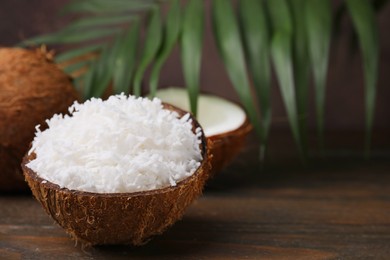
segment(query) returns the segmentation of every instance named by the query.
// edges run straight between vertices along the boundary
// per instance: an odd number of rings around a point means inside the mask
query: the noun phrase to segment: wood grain
[[[12,196],[4,194],[0,196],[0,259],[193,259],[387,259],[390,255],[390,163],[383,159],[375,159],[370,162],[348,160],[325,162],[304,168],[300,166],[287,164],[272,164],[263,169],[259,165],[253,146],[249,146],[232,165],[215,177],[207,186],[203,196],[190,207],[183,219],[162,235],[154,238],[143,247],[115,246],[96,247],[84,249],[74,243],[44,212],[40,205],[29,195]]]

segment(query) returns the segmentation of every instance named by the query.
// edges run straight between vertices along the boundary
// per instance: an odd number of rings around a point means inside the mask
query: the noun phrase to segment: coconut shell
[[[236,119],[230,113],[222,116],[214,112],[212,107],[217,108],[217,112],[220,108],[224,108],[224,111],[229,111],[229,108],[232,104],[244,113],[245,120],[239,125],[242,119],[240,116],[236,129],[230,130],[232,126],[229,126],[224,132],[220,129],[218,134],[208,135],[207,138],[211,141],[211,145],[209,149],[212,159],[211,158],[212,169],[210,173],[212,176],[221,170],[234,160],[244,146],[246,141],[246,137],[252,129],[252,126],[249,121],[242,106],[234,102],[222,98],[209,93],[201,92],[199,98],[199,103],[198,105],[201,109],[202,103],[207,106],[207,103],[213,105],[207,108],[210,112],[205,109],[202,111],[198,111],[198,119],[201,123],[204,119],[205,124],[204,128],[207,134],[208,126],[207,121],[210,121],[210,118],[206,120],[206,117],[215,116],[215,120],[222,129],[223,124],[219,118],[224,118],[229,117],[229,121]],[[156,96],[164,101],[170,102],[174,105],[176,105],[183,109],[188,110],[190,109],[190,104],[187,91],[183,88],[179,87],[170,87],[158,90]],[[230,103],[228,107],[225,106]]]
[[[220,134],[209,136],[208,139],[210,142],[210,154],[212,155],[211,162],[212,167],[210,175],[213,176],[220,171],[234,160],[234,159],[239,153],[245,144],[246,138],[248,134],[252,129],[252,126],[247,118],[246,119],[244,123],[238,128],[234,130]]]
[[[177,185],[155,190],[130,193],[94,193],[71,190],[59,187],[58,185],[42,179],[33,171],[24,165],[34,158],[34,153],[25,156],[22,165],[25,177],[36,199],[40,202],[47,213],[77,241],[86,246],[90,245],[121,244],[141,245],[145,243],[153,236],[160,234],[182,217],[186,209],[195,198],[199,196],[209,175],[210,166],[206,141],[204,134],[200,145],[203,157],[201,165],[192,176],[180,181]],[[193,118],[194,129],[200,126]]]
[[[43,49],[35,50],[27,50],[19,48],[0,48],[0,170],[0,191],[19,191],[28,189],[21,172],[20,164],[34,136],[35,126],[40,124],[44,127],[45,119],[51,117],[56,113],[66,113],[68,108],[78,96],[69,77],[60,70],[52,61],[52,56]]]

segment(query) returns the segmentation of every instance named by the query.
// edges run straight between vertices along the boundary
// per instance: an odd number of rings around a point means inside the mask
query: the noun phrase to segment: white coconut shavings
[[[195,135],[192,131],[192,123],[188,114],[179,119],[177,113],[163,109],[160,99],[137,98],[123,95],[112,96],[106,101],[94,98],[82,104],[75,102],[69,109],[71,116],[54,115],[51,119],[46,121],[49,127],[41,132],[38,125],[30,153],[34,152],[37,158],[26,164],[42,178],[67,189],[101,193],[118,193],[151,190],[169,186],[175,186],[177,182],[192,175],[200,165],[201,157],[200,145],[201,130],[197,129]]]

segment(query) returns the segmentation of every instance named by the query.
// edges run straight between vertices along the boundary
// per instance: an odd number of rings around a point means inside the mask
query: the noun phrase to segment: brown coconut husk
[[[212,176],[219,172],[232,162],[241,151],[245,144],[247,135],[253,128],[247,117],[243,124],[238,128],[234,130],[219,134],[207,137],[210,142],[210,154],[212,155],[211,162],[212,168],[210,174]]]
[[[44,49],[30,50],[18,48],[0,48],[0,170],[0,191],[4,192],[29,190],[24,180],[20,166],[23,156],[26,152],[34,136],[35,126],[39,124],[44,126],[45,119],[49,118],[56,113],[66,113],[68,108],[78,97],[77,93],[74,89],[70,78],[60,70],[52,60],[52,55]]]
[[[91,193],[61,188],[57,185],[41,178],[33,171],[24,165],[34,158],[34,153],[25,156],[22,165],[25,177],[35,197],[42,205],[45,210],[72,238],[86,246],[92,245],[121,244],[141,245],[148,242],[150,238],[163,232],[182,217],[186,209],[202,192],[205,183],[209,176],[210,164],[206,140],[203,134],[201,148],[203,159],[200,166],[193,175],[179,182],[176,186],[148,191],[129,193]],[[194,129],[200,126],[197,121],[193,118]],[[169,105],[165,105],[166,108],[178,110]],[[184,111],[179,113],[183,115]]]

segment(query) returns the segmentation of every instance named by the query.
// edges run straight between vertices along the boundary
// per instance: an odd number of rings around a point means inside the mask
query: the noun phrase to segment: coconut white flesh
[[[246,121],[246,115],[243,109],[239,106],[222,98],[216,96],[205,94],[200,94],[198,101],[198,111],[197,120],[202,126],[206,137],[217,135],[232,131],[237,129]],[[190,110],[190,104],[187,90],[182,88],[170,87],[172,88],[160,89],[157,91],[156,96],[164,102],[169,103],[189,112]]]

